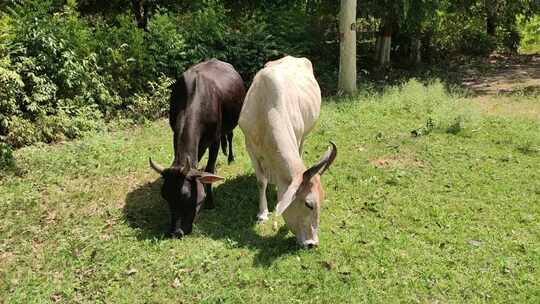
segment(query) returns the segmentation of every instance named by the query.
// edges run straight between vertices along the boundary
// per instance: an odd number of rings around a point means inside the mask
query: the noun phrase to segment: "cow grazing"
[[[221,142],[224,153],[228,142],[229,163],[234,159],[232,147],[233,129],[237,124],[245,93],[245,88],[242,78],[230,64],[214,59],[198,64],[185,71],[182,76],[177,79],[171,90],[169,120],[173,133],[174,160],[169,168],[165,168],[150,160],[150,166],[164,178],[164,182],[161,192],[163,198],[167,200],[170,208],[171,218],[170,232],[173,236],[180,237],[191,232],[194,220],[204,202],[206,209],[215,207],[211,184],[224,178],[215,175],[215,165]],[[198,163],[208,148],[209,151],[208,161],[204,172],[197,170]]]
[[[288,56],[281,59],[267,63],[264,69],[258,72],[246,96],[238,124],[245,135],[246,146],[256,173],[260,195],[258,219],[262,221],[268,219],[268,211],[266,195],[267,182],[277,185],[278,195],[278,203],[275,211],[276,215],[283,214],[286,223],[296,236],[298,243],[304,246],[311,247],[318,244],[318,230],[320,209],[324,196],[320,177],[336,158],[337,150],[333,143],[326,154],[314,165],[307,169],[301,158],[303,144],[308,134],[315,125],[320,113],[321,95],[319,86],[315,79],[311,62],[307,59]]]

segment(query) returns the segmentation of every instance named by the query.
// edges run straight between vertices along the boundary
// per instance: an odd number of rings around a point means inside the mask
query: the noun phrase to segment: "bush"
[[[307,56],[312,44],[305,37],[309,24],[307,15],[300,8],[294,7],[286,9],[282,8],[274,12],[257,10],[237,16],[233,21],[228,21],[227,12],[223,5],[216,1],[209,1],[195,12],[181,16],[180,22],[183,26],[179,29],[190,47],[186,52],[187,67],[204,60],[215,58],[229,62],[237,69],[245,81],[249,83],[257,71],[262,68],[267,61],[285,53],[297,56]]]
[[[500,52],[506,52],[515,53],[518,51],[520,42],[521,40],[521,36],[516,26],[500,26],[497,30],[496,40],[497,48]]]
[[[522,38],[520,42],[519,48],[520,52],[527,53],[540,53],[540,15],[534,15],[529,21],[523,16],[519,16],[517,22],[518,29]]]
[[[459,49],[462,53],[473,55],[486,55],[492,52],[496,45],[496,40],[488,35],[484,30],[476,27],[471,27],[465,29],[462,33],[462,37],[460,42]]]
[[[259,69],[260,70],[268,60],[270,58],[280,53],[275,37],[268,33],[268,25],[264,22],[259,22],[256,15],[242,17],[234,28],[230,32],[227,37],[226,45],[226,50],[224,56],[239,72],[244,80],[249,83]]]
[[[0,169],[4,169],[9,168],[14,166],[15,162],[14,160],[12,148],[8,145],[6,143],[0,142]]]
[[[153,76],[151,80],[155,82],[157,75],[165,74],[171,77],[176,76],[176,70],[183,70],[187,68],[188,54],[188,49],[184,37],[179,30],[176,18],[171,14],[165,11],[160,11],[151,19],[148,28],[148,37],[147,39],[148,53],[152,55],[148,59],[148,65],[152,67],[151,72]],[[153,90],[155,83],[149,85]]]
[[[464,130],[471,130],[479,125],[480,119],[478,112],[471,106],[465,105],[459,95],[455,94],[449,94],[442,83],[437,79],[425,85],[415,79],[412,79],[400,86],[391,88],[383,93],[381,100],[391,103],[393,107],[386,105],[380,105],[398,114],[405,114],[412,115],[422,121],[427,121],[425,129],[442,131],[450,133],[456,134]],[[447,114],[452,112],[452,116]]]
[[[144,32],[137,28],[129,16],[125,15],[121,15],[116,18],[114,25],[110,26],[104,23],[98,23],[96,26],[95,36],[97,41],[103,46],[96,50],[98,60],[97,61],[98,65],[102,68],[103,74],[107,76],[106,82],[108,87],[121,98],[126,98],[130,96],[135,92],[142,91],[149,77],[149,72],[146,65],[146,53],[147,49],[144,35]],[[119,102],[112,104],[111,112],[124,108],[120,99]]]
[[[132,118],[137,122],[141,122],[150,119],[156,119],[164,116],[168,114],[169,106],[170,87],[174,82],[172,79],[162,75],[157,82],[150,82],[149,85],[151,88],[149,93],[136,94],[130,98],[128,116]]]
[[[180,30],[185,37],[190,47],[187,51],[187,55],[188,67],[201,61],[212,58],[222,59],[226,58],[226,37],[229,31],[226,22],[226,11],[222,4],[215,1],[208,1],[205,5],[192,13],[181,16],[180,23],[184,25]]]
[[[137,121],[164,115],[168,98],[168,86],[171,80],[159,76],[185,66],[185,46],[183,38],[177,29],[175,19],[165,12],[156,14],[149,24],[148,32],[138,29],[127,15],[119,15],[115,25],[108,25],[98,20],[93,26],[79,17],[76,11],[67,6],[61,14],[53,13],[53,6],[50,1],[38,2],[31,1],[15,7],[11,13],[11,17],[3,15],[0,21],[0,36],[10,38],[0,43],[0,135],[15,148],[37,142],[54,142],[78,137],[90,131],[102,129],[106,120],[120,116],[133,118]]]
[[[84,22],[80,20],[75,11],[67,9],[65,14],[49,14],[50,2],[28,2],[15,8],[7,33],[11,36],[11,42],[4,47],[4,56],[0,62],[1,101],[0,132],[12,146],[17,147],[38,141],[51,142],[66,138],[73,138],[97,126],[96,122],[101,116],[99,109],[107,109],[115,100],[114,95],[108,90],[97,64],[96,54],[91,52],[90,30]]]

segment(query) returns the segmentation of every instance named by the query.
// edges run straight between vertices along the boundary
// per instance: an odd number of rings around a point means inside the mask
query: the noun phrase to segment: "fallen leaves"
[[[468,244],[475,247],[480,247],[483,243],[482,241],[476,240],[470,240],[469,239]]]
[[[129,276],[136,274],[138,271],[138,270],[134,268],[132,268],[128,269],[125,273],[128,277]]]
[[[174,281],[171,283],[171,287],[176,289],[177,287],[178,289],[181,285],[181,281],[179,277],[175,277]]]

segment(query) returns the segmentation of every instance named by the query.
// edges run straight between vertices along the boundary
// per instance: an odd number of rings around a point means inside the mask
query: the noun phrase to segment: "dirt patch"
[[[384,169],[385,168],[398,168],[417,167],[424,168],[424,163],[413,155],[405,154],[400,155],[385,156],[376,159],[370,160],[370,164],[378,168]]]
[[[477,61],[462,65],[462,70],[463,76],[462,85],[471,90],[477,96],[488,95],[511,94],[515,93],[531,95],[540,94],[540,56],[535,55],[527,56],[506,56],[494,53],[485,61]]]
[[[506,56],[494,53],[487,59],[466,64],[461,67],[462,81],[462,85],[473,93],[474,97],[473,100],[485,114],[508,117],[540,120],[540,55]]]
[[[527,98],[517,99],[516,97],[494,96],[478,96],[474,100],[485,114],[497,116],[516,118],[525,118],[540,121],[540,98]]]

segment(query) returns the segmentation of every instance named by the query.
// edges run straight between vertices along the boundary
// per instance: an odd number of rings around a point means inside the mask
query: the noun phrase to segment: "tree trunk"
[[[488,13],[487,19],[486,22],[486,30],[488,35],[492,37],[495,37],[496,35],[496,20],[495,16]]]
[[[413,64],[417,65],[421,63],[421,45],[422,47],[421,40],[417,37],[413,37],[412,40],[411,46],[410,59]]]
[[[340,60],[339,73],[338,90],[346,94],[354,94],[357,89],[356,54],[356,12],[357,0],[341,0],[341,6],[339,15],[340,23],[339,27],[340,37]]]
[[[496,30],[497,22],[496,17],[498,8],[497,7],[497,2],[495,1],[485,0],[485,3],[484,3],[486,11],[486,31],[489,36],[494,37],[496,36]]]
[[[138,28],[146,30],[147,29],[148,11],[148,3],[144,0],[132,0],[132,10],[134,14],[135,19]]]
[[[385,21],[385,22],[380,32],[380,36],[378,39],[377,51],[378,49],[377,58],[378,62],[380,66],[387,66],[390,62],[391,43],[392,37],[392,29],[391,25],[389,21]]]

